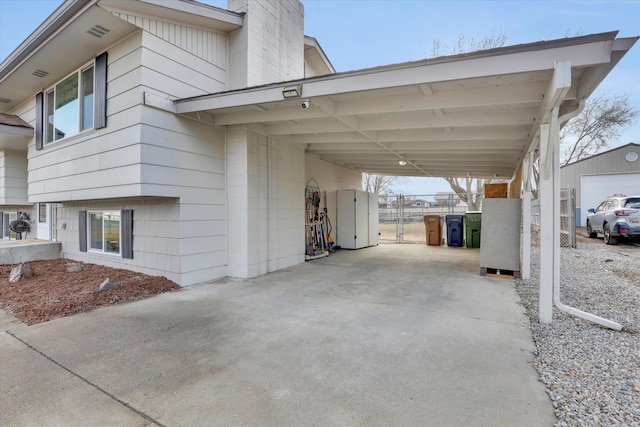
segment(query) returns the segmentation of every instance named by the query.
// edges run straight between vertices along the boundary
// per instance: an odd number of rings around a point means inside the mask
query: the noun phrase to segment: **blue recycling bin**
[[[445,219],[447,227],[447,245],[455,247],[463,247],[463,215],[446,215]]]

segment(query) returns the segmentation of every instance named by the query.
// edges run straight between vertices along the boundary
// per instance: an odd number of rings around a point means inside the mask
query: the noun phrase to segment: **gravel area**
[[[554,307],[552,325],[541,325],[538,318],[539,284],[539,247],[532,247],[531,279],[518,281],[517,290],[531,320],[533,337],[537,347],[534,364],[552,400],[558,420],[556,426],[640,426],[640,247],[627,253],[617,251],[599,241],[594,243],[580,243],[577,249],[561,248],[561,301],[565,304],[623,324],[623,331],[617,332],[564,313]]]

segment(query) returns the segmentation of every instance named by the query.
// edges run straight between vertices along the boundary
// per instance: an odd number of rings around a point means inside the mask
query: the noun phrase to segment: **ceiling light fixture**
[[[300,85],[285,87],[282,92],[285,99],[289,98],[300,97],[302,92],[302,86],[300,83]]]
[[[403,166],[407,164],[407,161],[402,159],[398,161],[399,165]]]

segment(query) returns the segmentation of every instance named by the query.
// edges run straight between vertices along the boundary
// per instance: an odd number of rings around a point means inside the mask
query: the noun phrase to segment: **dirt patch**
[[[6,310],[23,322],[29,325],[92,310],[97,308],[145,298],[158,294],[181,289],[178,285],[164,277],[151,276],[126,270],[62,259],[43,261],[34,261],[29,263],[35,272],[35,277],[20,280],[14,283],[9,283],[9,274],[14,265],[0,265],[0,307]],[[98,292],[99,285],[107,278],[116,285],[116,288],[105,292]],[[82,266],[82,271],[71,272],[67,269],[74,264]]]

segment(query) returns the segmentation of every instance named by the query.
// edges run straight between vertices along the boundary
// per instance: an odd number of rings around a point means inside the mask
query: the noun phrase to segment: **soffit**
[[[106,10],[89,3],[71,17],[59,18],[62,22],[44,22],[40,29],[42,37],[33,41],[34,45],[23,44],[3,62],[0,71],[0,87],[1,97],[10,101],[0,103],[0,112],[8,112],[35,94],[47,88],[91,60],[104,51],[111,45],[137,30],[138,28],[114,16]],[[110,30],[105,35],[99,38],[87,32],[97,25]]]

